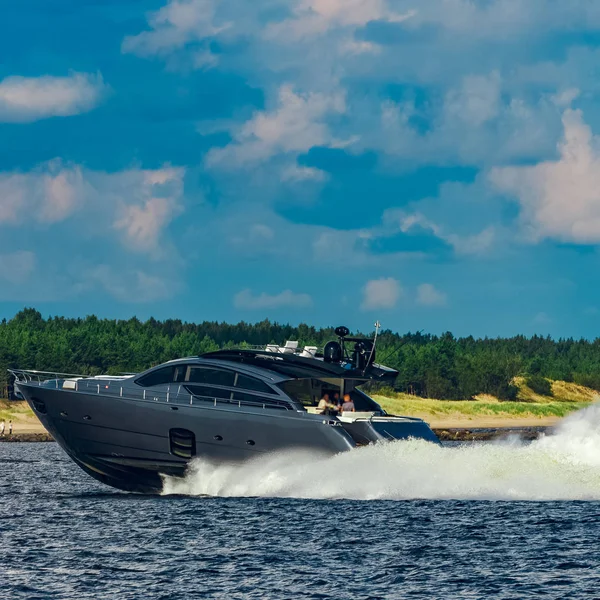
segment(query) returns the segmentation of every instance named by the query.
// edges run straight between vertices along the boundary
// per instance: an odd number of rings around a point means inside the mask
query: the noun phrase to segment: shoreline
[[[490,441],[506,439],[516,437],[523,441],[534,441],[545,435],[552,433],[553,428],[548,426],[520,427],[483,428],[459,428],[437,429],[433,428],[434,432],[442,442],[447,441],[463,442],[470,441]]]
[[[422,419],[429,424],[440,440],[445,441],[485,441],[505,438],[514,435],[526,440],[533,440],[551,431],[564,417],[548,416],[497,414],[462,414],[458,412],[430,414],[415,407],[410,410],[401,410],[408,407],[395,406],[388,399],[389,405],[384,407],[392,414],[402,414]],[[0,436],[0,442],[46,442],[53,441],[52,437],[45,429],[25,402],[11,403],[3,402],[0,408],[4,408],[2,417],[6,420],[13,418],[13,435]],[[584,408],[575,404],[573,408]]]
[[[505,439],[514,436],[526,441],[531,441],[552,432],[553,427],[545,426],[513,426],[509,427],[466,427],[432,428],[434,432],[442,442],[447,441],[461,442],[470,441],[488,441]],[[47,431],[27,432],[22,431],[0,437],[0,443],[31,443],[54,442],[52,437]]]
[[[40,442],[54,442],[54,438],[48,433],[44,431],[45,432],[25,433],[26,432],[15,433],[8,435],[0,436],[0,443],[9,443],[22,442],[20,443],[31,442],[35,443]]]

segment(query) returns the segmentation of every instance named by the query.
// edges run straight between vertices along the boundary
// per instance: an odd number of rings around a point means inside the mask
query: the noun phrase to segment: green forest
[[[283,344],[287,340],[298,340],[301,345],[315,345],[321,348],[328,341],[336,338],[332,327],[319,329],[303,324],[296,327],[270,322],[228,324],[208,321],[196,324],[173,320],[110,320],[89,316],[85,318],[43,317],[36,309],[28,308],[0,323],[0,384],[6,386],[8,377],[7,368],[12,367],[80,374],[121,373],[137,372],[170,359],[196,355],[226,347],[263,345],[269,343]],[[385,330],[380,333],[377,345],[377,361],[398,370],[399,374],[394,386],[396,390],[424,397],[443,399],[468,399],[479,393],[490,393],[504,400],[515,400],[518,390],[512,383],[515,376],[525,376],[540,389],[544,389],[545,378],[570,381],[600,390],[600,340],[555,339],[540,336],[478,339],[471,337],[456,338],[449,332],[439,336],[420,333],[401,334]],[[363,332],[370,338],[373,332]]]

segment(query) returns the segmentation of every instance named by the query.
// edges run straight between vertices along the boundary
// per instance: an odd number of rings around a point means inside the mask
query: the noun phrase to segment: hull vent
[[[176,428],[170,430],[169,434],[170,446],[170,453],[183,459],[189,459],[196,455],[196,442],[194,433],[185,429]]]
[[[31,403],[32,403],[36,411],[41,414],[47,414],[47,409],[45,403],[41,400],[37,398],[32,397],[31,399]]]

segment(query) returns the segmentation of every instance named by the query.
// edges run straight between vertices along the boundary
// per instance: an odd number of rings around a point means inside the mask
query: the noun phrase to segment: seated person
[[[334,392],[333,397],[333,403],[340,412],[343,402],[340,396],[339,392]]]
[[[337,414],[338,410],[337,406],[336,406],[330,401],[328,393],[325,393],[322,398],[319,402],[318,407],[319,414],[329,415],[333,415]]]
[[[355,406],[349,394],[345,394],[343,403],[341,409],[342,412],[355,412]]]

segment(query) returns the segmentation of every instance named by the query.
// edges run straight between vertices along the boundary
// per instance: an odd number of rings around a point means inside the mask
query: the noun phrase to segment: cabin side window
[[[277,409],[284,409],[289,410],[291,407],[288,401],[271,398],[240,392],[234,392],[233,396],[233,400],[242,402],[246,404],[252,404],[261,405],[265,407]]]
[[[174,367],[165,367],[151,372],[137,379],[136,383],[144,387],[149,387],[158,385],[171,383],[173,380],[173,375]]]
[[[236,373],[235,387],[250,391],[251,391],[269,394],[275,394],[276,392],[268,385],[264,382],[256,378],[241,374],[242,373]]]
[[[190,367],[187,375],[185,379],[186,382],[207,385],[215,385],[227,387],[233,387],[234,383],[235,373],[232,371],[206,367]]]
[[[242,402],[247,405],[249,404],[260,405],[270,408],[283,409],[290,409],[289,402],[271,397],[237,391],[233,391],[232,389],[213,387],[203,385],[191,384],[187,384],[185,387],[188,392],[200,398],[222,400],[228,401],[232,403]]]
[[[185,387],[189,392],[198,397],[213,398],[231,399],[232,395],[232,390],[221,388],[213,387],[202,385],[197,385],[193,384],[191,385],[186,385]]]
[[[215,385],[232,388],[233,387],[259,393],[272,394],[276,393],[270,386],[259,379],[236,372],[222,369],[207,367],[190,367],[189,373],[185,380],[187,383],[205,386],[215,386]]]
[[[134,382],[144,387],[151,387],[153,386],[179,382],[183,382],[186,374],[187,366],[185,365],[175,365],[161,368],[151,372],[139,378]]]

